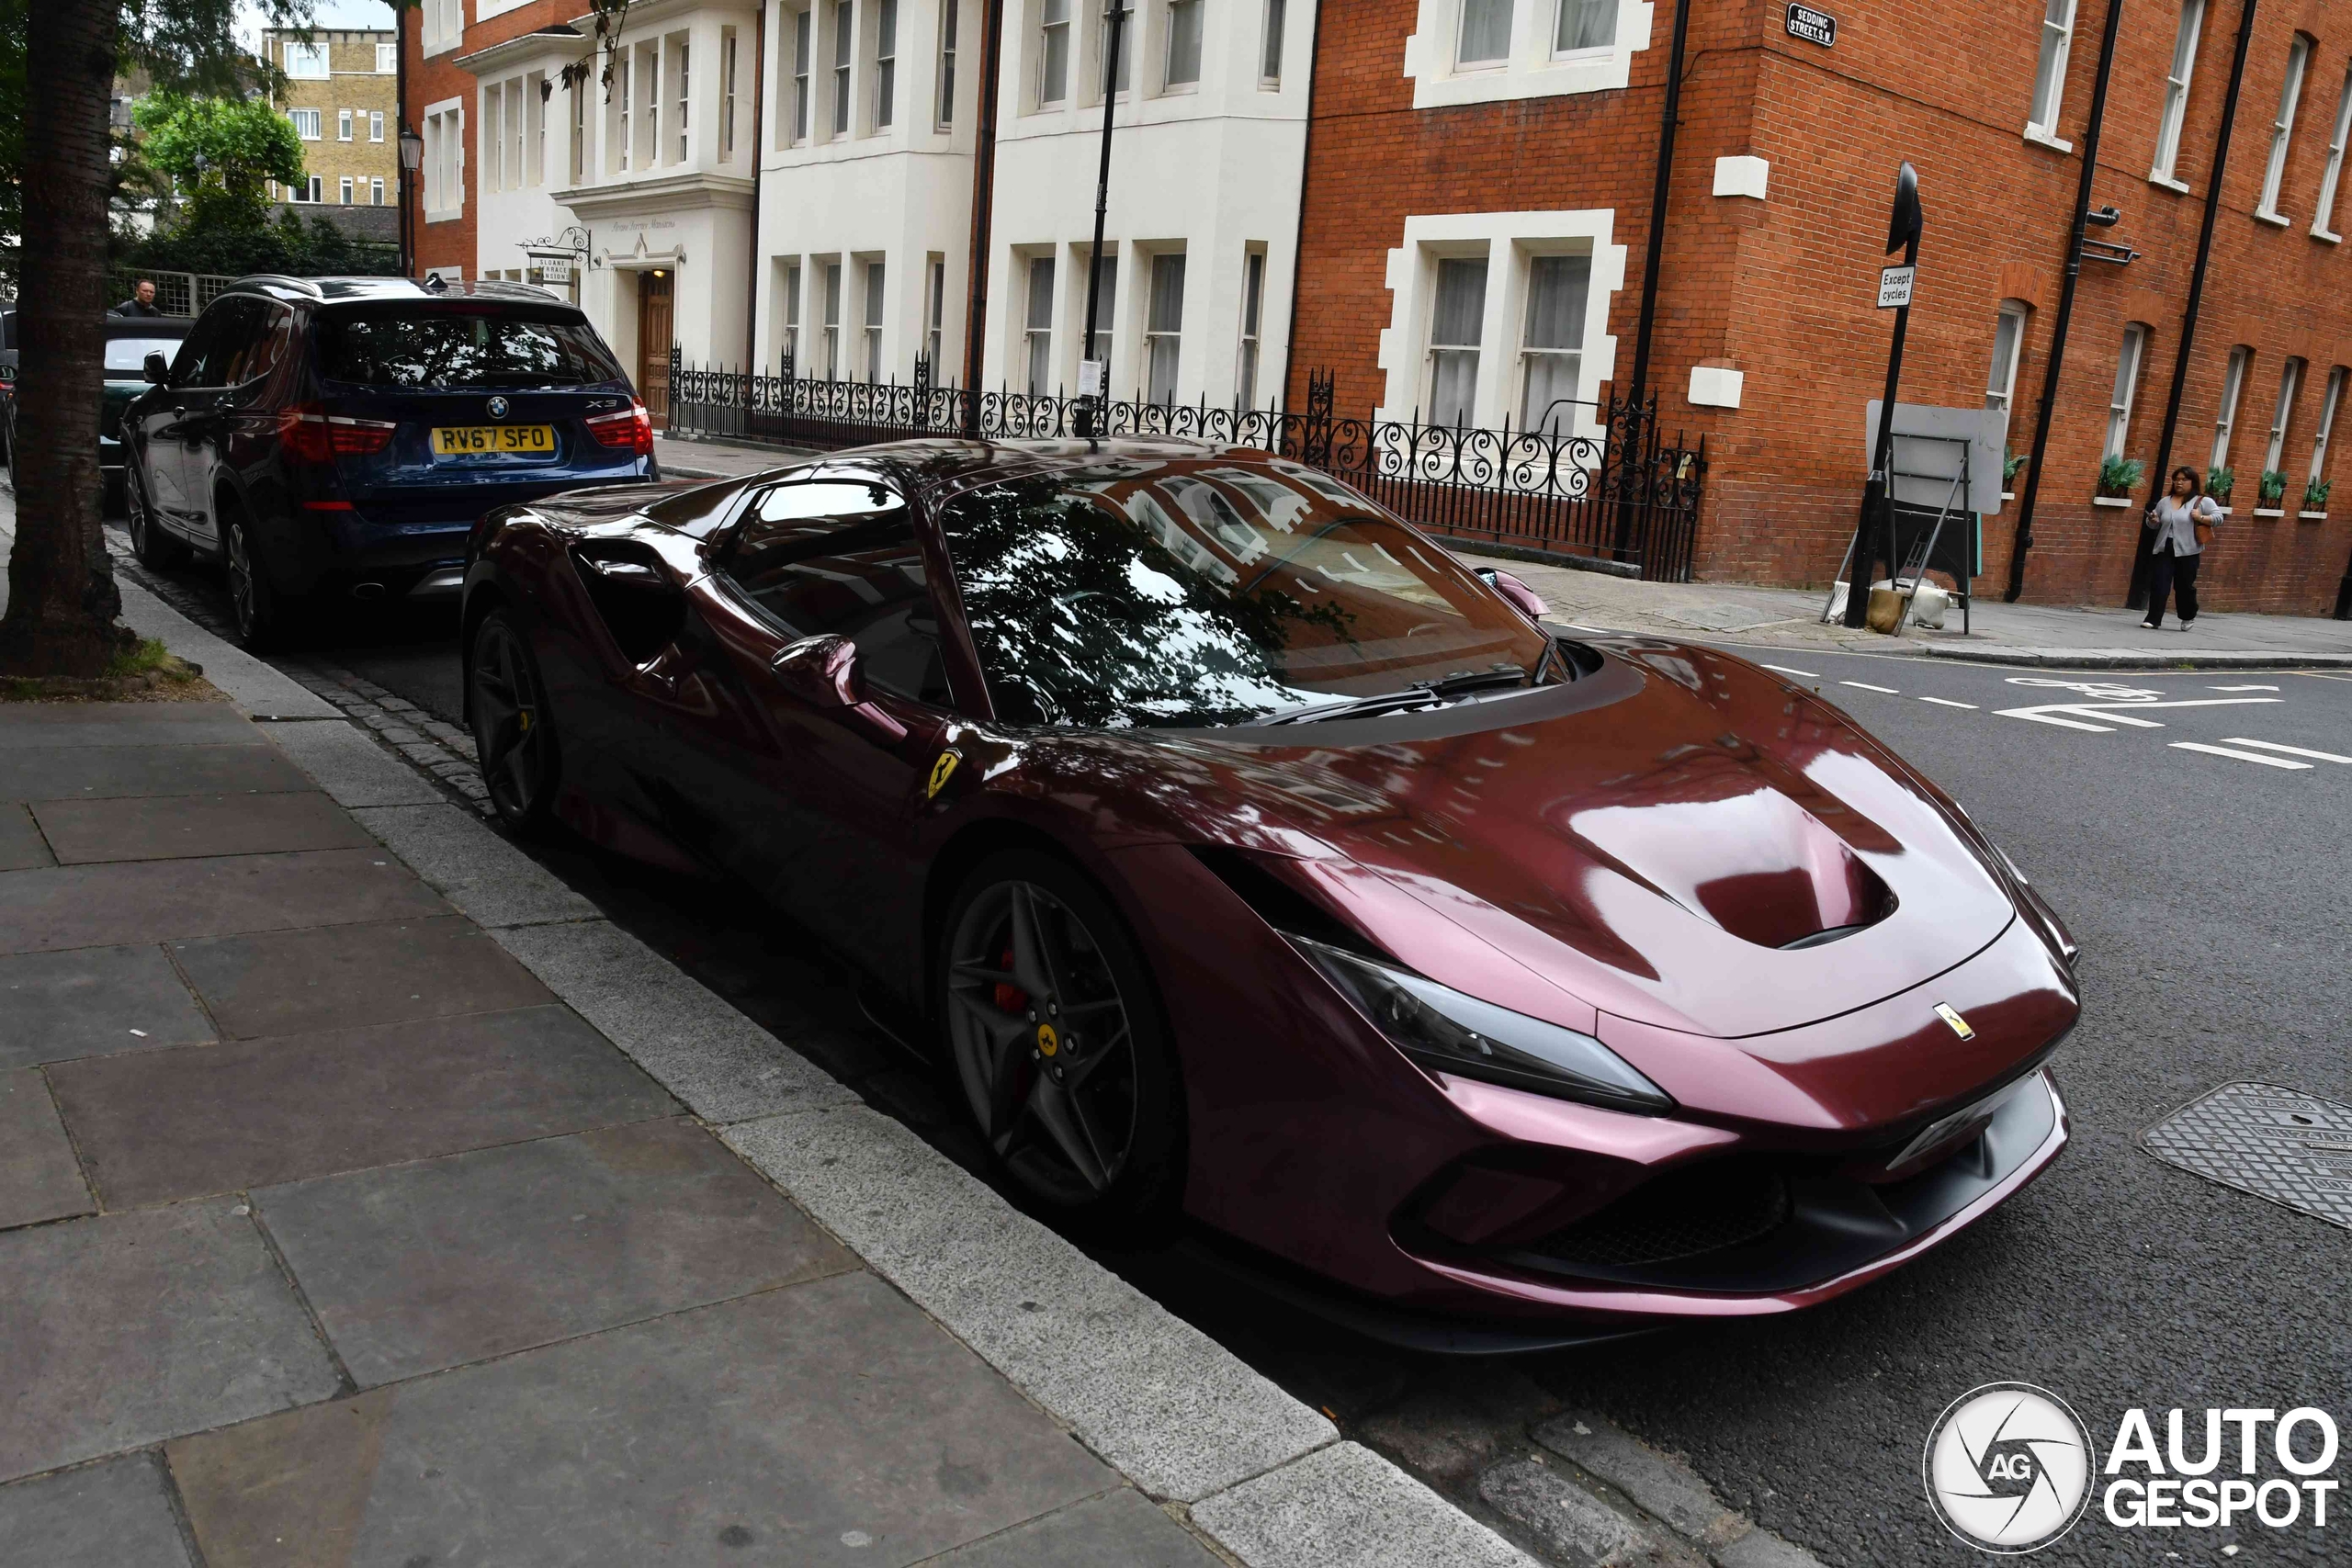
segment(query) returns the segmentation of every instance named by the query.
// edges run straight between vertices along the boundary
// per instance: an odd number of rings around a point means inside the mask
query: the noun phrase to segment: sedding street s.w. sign
[[[1825,47],[1834,47],[1836,33],[1836,18],[1826,13],[1801,4],[1792,3],[1786,6],[1785,30],[1791,36],[1805,39]]]

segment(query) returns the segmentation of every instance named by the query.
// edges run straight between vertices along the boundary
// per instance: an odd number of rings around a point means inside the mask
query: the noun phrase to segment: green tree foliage
[[[305,175],[301,141],[288,118],[262,99],[189,96],[160,90],[141,102],[134,110],[134,122],[144,134],[145,161],[174,180],[189,204],[189,226],[200,229],[255,229],[266,220],[266,181],[297,182]]]
[[[24,162],[28,0],[0,0],[0,278],[13,280],[17,274],[18,238],[22,233],[23,208],[22,173]]]

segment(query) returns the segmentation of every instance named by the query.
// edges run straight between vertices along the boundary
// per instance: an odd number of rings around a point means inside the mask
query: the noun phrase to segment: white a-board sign
[[[1939,509],[1953,498],[1953,480],[1960,475],[1965,448],[1969,486],[1957,503],[1961,509],[1990,516],[2000,513],[2007,415],[2006,411],[1898,403],[1894,427],[1894,499],[1905,504]],[[1865,473],[1875,457],[1883,400],[1871,398],[1866,405],[1864,459]]]

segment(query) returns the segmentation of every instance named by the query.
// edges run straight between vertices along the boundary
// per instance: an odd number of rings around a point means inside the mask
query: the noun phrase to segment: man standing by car
[[[156,288],[152,280],[141,277],[135,285],[134,296],[116,306],[111,313],[119,316],[140,317],[160,317],[164,313],[155,306]]]

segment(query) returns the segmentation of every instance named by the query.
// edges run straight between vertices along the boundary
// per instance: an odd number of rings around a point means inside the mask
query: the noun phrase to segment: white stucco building
[[[804,377],[909,381],[923,355],[940,385],[965,381],[976,198],[990,202],[981,387],[1077,391],[1101,142],[1107,15],[1103,0],[1004,0],[992,190],[976,194],[986,0],[636,0],[608,81],[565,88],[562,71],[590,52],[592,18],[550,19],[490,0],[464,29],[466,0],[437,0],[448,15],[433,39],[473,82],[469,96],[424,104],[428,225],[471,223],[474,276],[540,281],[580,300],[658,408],[673,340],[690,363],[777,369],[787,355]],[[1129,0],[1108,204],[1100,325],[1112,396],[1259,405],[1279,398],[1285,368],[1315,17],[1313,0]],[[573,277],[548,254],[569,235],[585,259]]]

